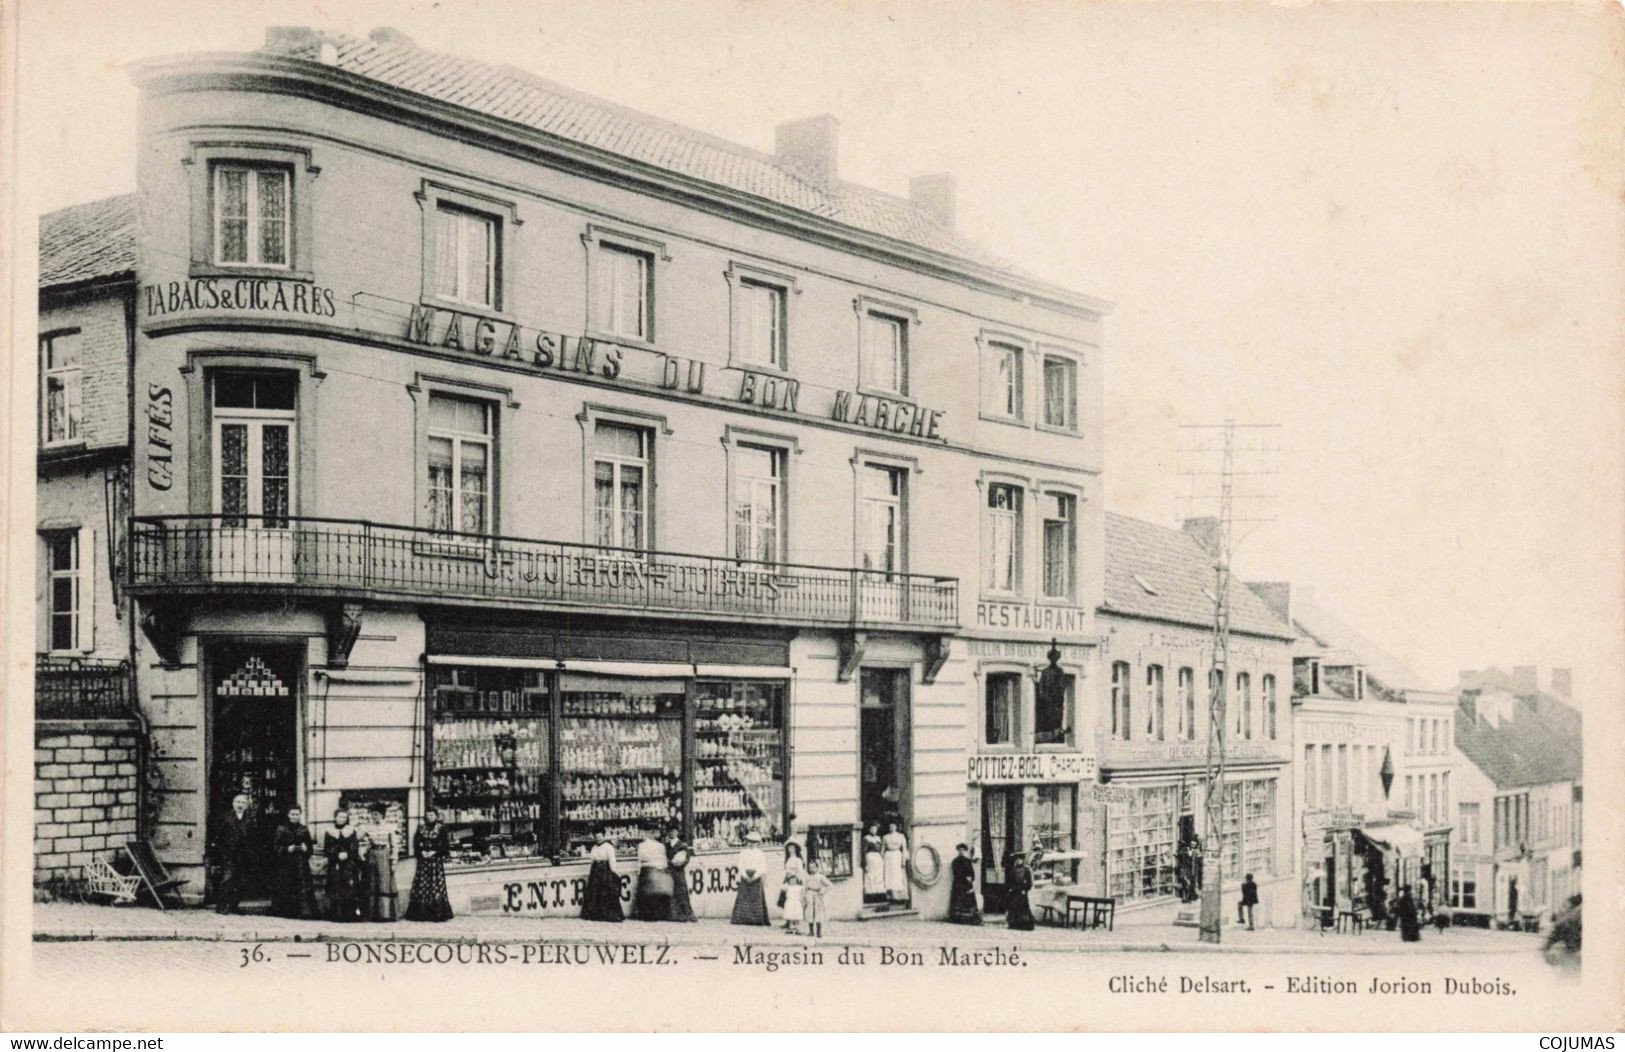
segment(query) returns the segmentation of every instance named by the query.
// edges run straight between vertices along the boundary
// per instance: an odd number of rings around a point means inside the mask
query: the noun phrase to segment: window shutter
[[[78,648],[88,653],[94,650],[95,601],[97,577],[97,542],[96,531],[92,528],[83,528],[78,531],[77,540],[79,548],[79,605]]]

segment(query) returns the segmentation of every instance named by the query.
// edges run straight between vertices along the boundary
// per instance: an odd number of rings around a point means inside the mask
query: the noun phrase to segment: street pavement
[[[786,949],[811,946],[970,947],[1016,946],[1034,953],[1162,952],[1197,953],[1298,953],[1345,955],[1523,954],[1539,952],[1542,936],[1459,927],[1441,934],[1426,928],[1421,943],[1405,944],[1394,932],[1324,933],[1287,928],[1250,931],[1227,925],[1217,945],[1200,942],[1196,929],[1165,924],[1118,923],[1114,930],[1042,927],[1030,932],[1015,932],[996,922],[977,928],[915,917],[830,923],[820,941],[777,928],[740,928],[721,920],[702,920],[693,924],[655,924],[633,921],[612,925],[567,918],[468,916],[438,924],[418,922],[340,924],[253,915],[222,916],[206,909],[159,910],[136,906],[116,907],[57,902],[34,905],[34,930],[36,943],[113,942],[218,942],[259,944],[396,941],[493,944],[535,942],[613,945],[632,943],[678,947],[722,947],[741,943]]]

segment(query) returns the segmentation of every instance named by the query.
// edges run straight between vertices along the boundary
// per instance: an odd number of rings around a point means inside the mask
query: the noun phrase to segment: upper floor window
[[[41,336],[41,382],[42,386],[41,439],[45,445],[80,441],[82,434],[82,340],[79,330],[69,330]]]
[[[1145,730],[1146,738],[1161,741],[1165,739],[1165,720],[1164,671],[1162,666],[1153,664],[1146,667],[1147,707],[1147,719]]]
[[[294,507],[297,381],[291,374],[278,372],[254,373],[227,372],[216,375],[213,382],[214,496],[216,510],[224,517],[222,525],[232,528],[252,524],[274,529],[286,528]]]
[[[1073,720],[1072,715],[1075,710],[1075,676],[1068,674],[1062,678],[1062,688],[1054,695],[1035,695],[1034,716],[1034,744],[1072,744],[1073,734]]]
[[[1022,585],[1021,545],[1022,529],[1022,490],[1018,486],[1002,483],[993,483],[987,486],[986,526],[987,564],[986,587],[992,592],[1020,592]]]
[[[733,555],[737,559],[774,563],[779,561],[783,538],[782,531],[784,450],[741,443],[734,448],[731,459],[733,467]]]
[[[1067,494],[1047,493],[1041,497],[1043,520],[1043,594],[1046,599],[1072,599],[1074,594],[1076,539],[1075,498]]]
[[[1276,677],[1272,674],[1266,674],[1261,681],[1262,690],[1264,734],[1270,740],[1276,740],[1278,731],[1277,726],[1277,696]]]
[[[492,532],[493,406],[486,401],[432,393],[429,402],[427,466],[428,526],[438,531],[483,534]]]
[[[647,528],[650,479],[650,450],[652,435],[646,428],[597,420],[593,437],[595,543],[602,547],[635,550],[645,549],[649,542]]]
[[[1186,741],[1194,741],[1196,736],[1196,699],[1194,687],[1194,670],[1188,667],[1183,667],[1178,670],[1177,679],[1177,686],[1179,698],[1180,722],[1181,737]]]
[[[736,350],[739,363],[777,369],[786,369],[786,290],[783,286],[756,279],[741,277],[737,284],[738,307],[736,317],[737,335]]]
[[[1043,424],[1049,427],[1073,431],[1078,430],[1077,389],[1077,362],[1072,358],[1054,354],[1045,354],[1043,360]]]
[[[1235,729],[1238,737],[1250,740],[1253,735],[1251,678],[1249,673],[1241,672],[1236,675],[1236,722]]]
[[[908,323],[906,319],[867,309],[862,318],[860,361],[860,385],[865,388],[885,393],[907,395]]]
[[[53,652],[78,652],[92,650],[92,606],[94,583],[93,569],[95,548],[93,531],[82,529],[64,529],[42,534],[46,552],[46,647]]]
[[[1023,349],[1019,345],[989,340],[984,346],[983,411],[986,415],[1019,422],[1024,415],[1023,364]]]
[[[593,302],[594,312],[592,323],[594,329],[605,334],[641,341],[652,341],[652,285],[653,259],[651,253],[607,242],[597,242],[595,254]]]
[[[290,174],[285,167],[217,164],[214,169],[214,259],[217,264],[228,266],[288,267],[290,262],[291,227]]]
[[[1130,740],[1132,735],[1131,668],[1127,662],[1113,662],[1112,669],[1111,721],[1113,737],[1125,741]]]
[[[1013,745],[1019,741],[1019,716],[1021,705],[1021,674],[996,672],[987,674],[985,693],[985,743],[989,745]]]
[[[500,265],[499,220],[493,216],[441,202],[435,212],[435,294],[440,298],[477,307],[493,307],[497,305],[498,272]]]
[[[875,464],[863,464],[859,470],[859,552],[863,570],[890,574],[904,571],[906,558],[906,535],[904,515],[906,477],[904,469]]]

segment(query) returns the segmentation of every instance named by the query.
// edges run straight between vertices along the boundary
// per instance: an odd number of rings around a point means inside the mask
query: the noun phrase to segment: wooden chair
[[[149,895],[160,910],[166,910],[165,895],[174,894],[175,889],[188,882],[186,878],[177,878],[170,875],[148,842],[140,840],[130,840],[123,849],[130,859],[140,880],[144,892]],[[181,904],[176,894],[177,905]]]

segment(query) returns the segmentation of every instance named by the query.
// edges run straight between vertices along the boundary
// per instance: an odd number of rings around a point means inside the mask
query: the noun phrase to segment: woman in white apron
[[[884,889],[890,905],[906,905],[909,901],[907,868],[908,840],[898,829],[898,822],[888,822],[888,833],[882,838],[884,871]]]
[[[879,829],[878,823],[871,822],[867,826],[862,844],[863,854],[863,896],[865,905],[884,905],[886,901],[886,887],[883,858],[883,844]]]

